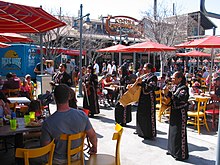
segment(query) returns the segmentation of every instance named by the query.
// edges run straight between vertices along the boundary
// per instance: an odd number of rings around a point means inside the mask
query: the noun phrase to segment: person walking
[[[188,103],[189,94],[189,90],[186,84],[186,79],[182,72],[178,71],[174,73],[172,80],[173,85],[169,92],[168,93],[168,97],[172,98],[171,99],[171,106],[170,121],[169,125],[168,146],[168,150],[167,155],[171,155],[172,156],[177,160],[183,160],[188,159],[189,155],[188,153],[187,132],[186,128],[187,126],[187,112],[189,104]]]
[[[135,83],[139,83],[137,84],[141,86],[141,92],[138,105],[137,114],[137,124],[136,129],[138,136],[139,136],[145,139],[153,140],[156,136],[156,116],[155,118],[156,108],[155,95],[154,91],[156,90],[157,86],[157,78],[154,73],[154,69],[152,64],[148,63],[146,63],[143,68],[144,72],[144,74],[142,77],[138,77]]]
[[[87,73],[83,78],[83,87],[84,91],[83,104],[83,108],[89,109],[90,111],[90,117],[94,117],[94,114],[98,114],[100,113],[99,108],[97,92],[98,80],[98,76],[93,72],[93,68],[90,64],[87,68]]]

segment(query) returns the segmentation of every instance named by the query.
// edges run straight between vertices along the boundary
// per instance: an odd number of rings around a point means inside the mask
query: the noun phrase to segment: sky
[[[101,15],[105,16],[110,15],[116,16],[117,15],[123,15],[130,16],[137,19],[141,19],[144,15],[143,13],[152,9],[153,4],[154,0],[96,0],[2,0],[5,1],[25,5],[33,6],[38,7],[42,4],[43,9],[50,13],[58,13],[60,7],[64,15],[72,16],[76,17],[80,8],[80,4],[83,4],[83,15],[90,13],[90,19],[97,19]],[[175,3],[177,13],[182,13],[180,14],[191,12],[199,11],[200,7],[200,0],[157,0],[158,4],[158,9],[160,5],[164,6],[168,9],[172,10],[173,6],[173,3]],[[219,10],[220,6],[219,0],[206,0],[205,4],[207,11],[220,14]],[[210,18],[217,27],[216,35],[220,35],[220,20],[212,18]],[[205,34],[211,35],[213,31],[209,31]]]

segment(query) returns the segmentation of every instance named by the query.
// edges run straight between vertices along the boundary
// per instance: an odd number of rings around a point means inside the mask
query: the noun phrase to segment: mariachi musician
[[[136,129],[138,136],[139,136],[145,139],[153,140],[156,136],[156,119],[155,115],[156,111],[155,93],[154,91],[156,90],[157,86],[157,78],[155,74],[154,75],[155,69],[152,64],[148,63],[146,63],[143,68],[144,72],[144,74],[142,77],[138,77],[135,83],[141,86],[141,91],[138,104],[137,115],[137,124]]]
[[[100,113],[99,108],[97,92],[98,78],[96,74],[94,74],[92,65],[89,65],[87,68],[87,72],[85,76],[84,74],[83,81],[84,96],[83,99],[83,108],[91,110],[90,111],[90,117],[94,117],[94,114],[98,114]]]
[[[171,98],[171,109],[169,126],[168,145],[168,150],[167,154],[172,156],[173,157],[177,160],[184,160],[188,159],[189,155],[188,151],[187,134],[187,129],[186,131],[187,123],[187,112],[189,104],[188,102],[189,94],[189,90],[186,84],[186,79],[182,72],[178,71],[174,73],[172,80],[173,85],[172,86],[167,95],[167,96]]]
[[[131,111],[131,105],[122,106],[119,102],[118,102],[121,97],[126,91],[126,86],[127,86],[129,82],[129,78],[127,70],[125,65],[122,65],[122,66],[118,68],[118,72],[120,80],[119,86],[120,85],[118,89],[119,89],[118,98],[116,102],[115,111],[115,121],[123,126],[124,126],[128,123],[131,122],[132,118]]]

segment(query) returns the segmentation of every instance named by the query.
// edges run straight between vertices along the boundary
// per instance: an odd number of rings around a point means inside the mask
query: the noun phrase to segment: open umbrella
[[[214,36],[208,36],[206,37],[201,39],[197,39],[192,41],[189,43],[188,43],[187,47],[194,48],[211,48],[211,68],[213,68],[214,52],[214,48],[220,48],[220,37]],[[210,77],[212,74],[212,69],[210,69]],[[211,86],[210,85],[209,91],[211,90]],[[209,83],[211,83],[211,78],[210,81]]]
[[[122,49],[128,47],[120,44],[117,45],[116,45],[105,48],[97,50],[97,52],[118,52]]]
[[[10,46],[12,45],[0,42],[0,48],[5,48]]]
[[[66,25],[65,23],[59,20],[42,9],[42,8],[38,7],[34,7],[28,6],[12,3],[0,1],[0,32],[2,33],[6,32],[9,33],[35,33],[44,32]]]
[[[0,42],[7,42],[11,43],[18,42],[33,42],[33,40],[25,36],[19,35],[21,34],[11,33],[0,33]]]
[[[59,20],[42,9],[42,8],[38,7],[34,7],[22,5],[6,2],[0,1],[0,33],[40,33],[40,37],[41,57],[41,75],[43,72],[43,62],[42,41],[42,33],[53,29],[56,28],[66,25],[65,23]]]
[[[149,52],[154,52],[171,51],[175,51],[176,49],[177,48],[167,46],[165,45],[150,41],[145,41],[147,42],[138,43],[127,47],[120,50],[122,52],[148,52],[148,62],[150,61],[150,54]],[[163,71],[163,67],[163,63],[161,59],[161,74]],[[162,59],[161,55],[160,58]]]
[[[192,41],[188,41],[177,45],[175,45],[175,47],[180,48],[188,48],[189,47],[190,48],[189,44],[193,41],[192,39]]]
[[[120,50],[122,52],[153,52],[168,51],[175,51],[176,49],[177,48],[167,46],[165,45],[150,41],[146,41],[146,42],[139,43],[129,46],[127,46],[127,47]]]
[[[189,43],[188,46],[188,47],[205,48],[220,48],[220,37],[214,36],[207,36],[207,37],[200,39],[195,40]]]
[[[199,51],[189,51],[191,52],[181,53],[176,53],[177,56],[192,57],[211,57],[211,54],[204,53]]]

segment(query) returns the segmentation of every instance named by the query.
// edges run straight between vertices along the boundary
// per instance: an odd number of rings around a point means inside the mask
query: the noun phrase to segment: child
[[[41,102],[38,100],[33,100],[30,102],[29,109],[29,110],[27,111],[32,112],[30,111],[35,112],[35,116],[38,118],[41,117],[42,113]]]
[[[20,88],[20,95],[26,97],[30,99],[30,94],[31,90],[29,85],[28,84],[27,80],[24,79],[23,82],[22,86]]]

